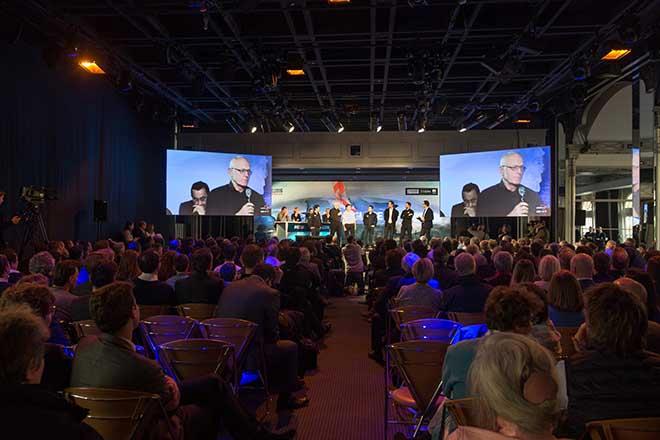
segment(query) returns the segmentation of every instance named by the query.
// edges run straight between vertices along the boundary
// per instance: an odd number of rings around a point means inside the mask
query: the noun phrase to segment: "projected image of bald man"
[[[521,217],[547,215],[547,207],[543,205],[538,193],[521,184],[526,168],[523,157],[518,153],[512,152],[504,155],[500,158],[499,169],[502,180],[497,184],[487,188],[480,194],[478,211],[480,216],[499,217]]]
[[[263,196],[248,186],[252,172],[251,165],[247,158],[240,156],[236,156],[231,160],[227,171],[230,179],[229,183],[214,189],[210,192],[207,204],[207,214],[218,215],[253,216],[259,214],[267,209]]]

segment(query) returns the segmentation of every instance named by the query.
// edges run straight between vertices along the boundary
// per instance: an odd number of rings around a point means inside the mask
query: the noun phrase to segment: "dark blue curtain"
[[[116,235],[126,220],[144,219],[163,231],[167,224],[164,214],[165,152],[169,142],[167,126],[156,123],[133,110],[126,96],[122,96],[104,76],[90,75],[68,62],[52,70],[44,62],[41,49],[21,42],[10,44],[0,42],[0,59],[4,60],[0,73],[0,189],[8,193],[4,209],[7,213],[20,211],[23,204],[19,201],[20,187],[27,185],[39,185],[55,188],[59,199],[47,203],[43,212],[50,239],[95,239],[96,227],[93,218],[93,201],[97,199],[108,200],[109,221],[104,226],[104,235]],[[20,228],[13,228],[14,238],[20,234]]]

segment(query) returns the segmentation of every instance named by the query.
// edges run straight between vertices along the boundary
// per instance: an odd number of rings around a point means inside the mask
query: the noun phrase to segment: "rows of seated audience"
[[[620,245],[609,241],[603,250],[592,243],[545,243],[540,240],[431,239],[399,242],[380,239],[368,250],[350,236],[342,249],[330,240],[310,240],[299,243],[275,238],[257,243],[251,238],[164,241],[140,224],[137,232],[127,224],[122,241],[102,240],[95,243],[53,242],[32,256],[22,272],[15,252],[7,248],[0,255],[0,375],[3,425],[30,435],[59,435],[69,438],[101,438],[83,421],[86,411],[58,395],[68,387],[116,388],[148,392],[161,396],[170,423],[160,420],[150,437],[162,438],[173,425],[176,438],[216,438],[221,428],[237,439],[290,438],[295,434],[293,425],[274,430],[261,424],[236,395],[228,377],[216,374],[178,383],[149,355],[139,334],[140,306],[161,306],[175,314],[179,305],[213,304],[215,317],[245,319],[258,325],[255,343],[263,347],[271,393],[277,394],[277,410],[295,410],[309,403],[303,392],[305,371],[314,367],[318,344],[331,329],[324,316],[329,296],[365,295],[368,311],[363,314],[371,326],[369,357],[383,365],[392,327],[390,310],[394,307],[423,306],[447,320],[458,314],[483,314],[483,324],[474,336],[448,347],[442,370],[442,394],[450,400],[478,396],[486,429],[454,425],[440,406],[428,429],[435,438],[508,438],[529,439],[580,438],[591,420],[660,416],[660,312],[657,301],[660,288],[660,251],[637,249],[631,239]],[[101,334],[77,339],[71,323],[92,319]],[[36,416],[45,423],[29,423]]]

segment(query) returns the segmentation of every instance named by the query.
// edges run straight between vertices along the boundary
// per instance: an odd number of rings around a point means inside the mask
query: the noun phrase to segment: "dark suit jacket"
[[[194,272],[189,277],[175,281],[175,295],[177,304],[197,303],[216,304],[223,290],[224,285],[223,281],[215,276],[211,276]]]
[[[459,203],[452,206],[451,215],[452,219],[453,218],[467,217],[464,212],[464,205],[463,203]]]
[[[422,224],[424,227],[431,228],[433,224],[434,216],[433,210],[429,207],[424,214],[424,216]]]
[[[266,343],[275,343],[279,338],[278,316],[280,308],[280,295],[278,291],[268,286],[261,277],[254,275],[234,282],[226,287],[220,298],[216,312],[216,317],[244,319],[259,324],[257,336]]]
[[[596,284],[593,279],[580,279],[578,281],[582,289],[583,293],[590,288],[596,285]]]
[[[493,286],[482,283],[476,275],[460,276],[457,285],[445,291],[442,300],[441,310],[448,312],[459,312],[474,313],[483,312],[486,300]]]
[[[16,385],[3,385],[0,389],[0,421],[3,431],[3,438],[12,439],[65,439],[88,440],[101,440],[102,438],[93,428],[82,422],[87,415],[88,411],[47,390],[39,385],[18,384]]]
[[[396,224],[399,214],[398,210],[395,208],[393,208],[392,219],[392,224]],[[383,213],[384,224],[386,225],[388,224],[389,216],[389,208],[386,208]]]
[[[315,212],[308,215],[307,220],[309,227],[320,228],[321,226],[321,215],[318,213],[316,213]]]
[[[91,387],[123,389],[146,392],[160,395],[165,405],[171,398],[165,382],[165,377],[158,363],[137,353],[129,342],[121,338],[104,333],[99,336],[89,336],[82,339],[77,347],[73,363],[73,369],[71,377],[71,387]]]
[[[408,225],[408,226],[412,225],[412,221],[414,216],[414,211],[411,209],[404,209],[401,214],[402,224],[403,225]]]
[[[193,213],[192,208],[193,210],[193,202],[192,200],[190,201],[184,202],[180,204],[178,215],[192,215]]]

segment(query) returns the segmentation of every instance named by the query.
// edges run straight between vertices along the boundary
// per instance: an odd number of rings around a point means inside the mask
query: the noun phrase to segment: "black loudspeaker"
[[[575,213],[575,225],[578,226],[585,226],[586,222],[586,212],[585,210],[581,210],[577,209]]]
[[[93,213],[94,221],[100,223],[107,222],[108,218],[108,202],[104,200],[94,200],[94,209]]]

